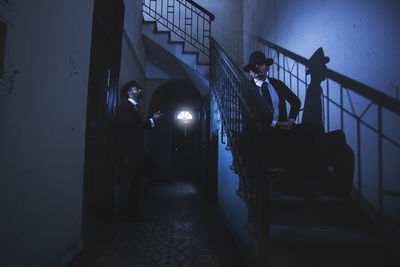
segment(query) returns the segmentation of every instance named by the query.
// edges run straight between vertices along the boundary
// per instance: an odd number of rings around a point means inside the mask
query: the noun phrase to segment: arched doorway
[[[151,97],[148,108],[149,114],[153,114],[155,111],[159,110],[166,115],[158,124],[156,128],[149,132],[148,149],[150,154],[156,162],[160,165],[162,172],[160,179],[167,180],[178,180],[198,183],[199,179],[202,123],[202,99],[201,95],[195,86],[190,82],[183,80],[172,80],[160,86]],[[190,120],[182,114],[190,114],[191,118]],[[183,110],[190,113],[181,113]]]

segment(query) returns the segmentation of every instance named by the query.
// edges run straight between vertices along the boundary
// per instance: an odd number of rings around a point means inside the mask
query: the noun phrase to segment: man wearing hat
[[[130,214],[128,214],[128,218],[133,220],[142,218],[140,214],[141,203],[143,199],[142,192],[141,183],[142,177],[150,172],[154,172],[154,169],[159,168],[151,159],[146,152],[144,146],[144,131],[155,126],[156,121],[162,118],[163,114],[158,111],[150,118],[146,120],[142,120],[139,106],[139,102],[143,97],[143,88],[134,79],[125,83],[122,89],[121,93],[124,98],[117,109],[118,145],[120,161],[123,172],[130,178],[129,193],[129,201]]]
[[[306,104],[303,115],[303,121],[301,125],[296,125],[295,121],[300,109],[300,100],[284,83],[276,79],[266,77],[270,66],[274,60],[265,57],[264,53],[256,51],[249,56],[249,63],[243,68],[252,77],[250,81],[257,87],[259,93],[272,108],[273,112],[273,120],[268,122],[266,142],[268,150],[266,157],[271,164],[286,167],[296,172],[301,171],[305,164],[318,164],[334,166],[333,181],[333,193],[348,194],[351,188],[354,166],[354,155],[350,147],[346,144],[344,132],[340,131],[335,131],[323,134],[322,113],[320,95],[321,89],[320,84],[326,77],[326,64],[330,59],[324,56],[322,49],[318,49],[310,60],[306,74],[311,74],[311,84],[307,91]],[[286,100],[290,105],[289,117],[286,110]]]
[[[268,140],[267,145],[271,153],[267,153],[270,161],[281,164],[285,161],[289,165],[295,161],[295,155],[298,148],[296,135],[293,129],[295,125],[295,120],[299,112],[301,103],[299,98],[282,82],[276,79],[267,77],[269,66],[273,64],[273,58],[267,58],[262,52],[256,51],[250,55],[248,64],[244,67],[244,71],[250,74],[251,78],[250,82],[256,87],[260,95],[273,110],[272,119],[265,123],[270,127],[267,127]],[[289,115],[287,114],[286,101],[290,104],[290,108]]]

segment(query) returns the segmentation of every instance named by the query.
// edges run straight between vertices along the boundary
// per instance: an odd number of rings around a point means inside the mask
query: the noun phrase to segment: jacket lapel
[[[272,106],[272,100],[269,92],[268,87],[266,83],[263,83],[262,87],[261,88],[262,96],[265,101],[268,105]],[[258,94],[260,94],[260,91],[258,87],[252,78],[251,81],[252,83],[256,89]]]

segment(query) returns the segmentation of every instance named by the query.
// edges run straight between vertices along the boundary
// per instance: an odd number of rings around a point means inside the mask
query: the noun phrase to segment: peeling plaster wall
[[[93,9],[93,0],[85,1],[70,0],[50,1],[41,0],[35,1],[8,1],[13,4],[8,8],[0,5],[1,17],[6,17],[8,28],[6,40],[6,48],[5,77],[9,77],[16,69],[21,72],[15,76],[12,91],[6,78],[0,84],[0,166],[1,173],[0,186],[0,236],[1,266],[47,266],[62,261],[71,250],[77,252],[76,247],[82,245],[81,240],[84,156],[86,120],[86,109]]]

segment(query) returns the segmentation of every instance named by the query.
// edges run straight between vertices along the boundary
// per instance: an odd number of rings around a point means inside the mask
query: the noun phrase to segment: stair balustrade
[[[154,19],[157,23],[163,26],[202,53],[208,57],[210,48],[211,23],[215,18],[215,16],[205,9],[196,3],[190,0],[143,0],[143,13]]]
[[[326,132],[338,129],[345,131],[347,142],[355,152],[355,189],[353,193],[356,200],[366,209],[369,214],[373,214],[374,220],[378,223],[385,221],[400,225],[400,218],[390,211],[390,203],[398,203],[400,195],[399,190],[383,186],[387,184],[393,184],[398,178],[398,166],[392,158],[398,158],[400,150],[400,144],[398,134],[400,122],[400,106],[399,91],[397,87],[396,97],[388,95],[368,86],[329,69],[325,71],[326,78],[321,83],[321,97],[324,127]],[[269,75],[283,81],[300,99],[302,103],[302,108],[297,121],[302,122],[302,114],[306,93],[311,81],[306,70],[311,61],[255,35],[248,36],[255,41],[255,50],[263,51],[266,56],[274,59],[274,64],[270,68]],[[373,204],[364,191],[370,190],[365,187],[364,183],[372,183],[377,185],[375,193],[378,200]],[[366,150],[370,156],[372,152],[374,157],[366,161],[361,160],[367,156]]]
[[[396,128],[400,123],[400,100],[385,94],[331,70],[326,69],[326,77],[321,84],[322,111],[324,127],[327,132],[337,129],[343,130],[346,134],[348,143],[353,149],[355,153],[356,168],[355,172],[356,186],[353,195],[359,203],[369,214],[374,216],[377,223],[384,221],[396,224],[400,223],[398,218],[387,216],[385,212],[387,208],[386,201],[400,197],[400,192],[384,187],[384,181],[394,180],[396,166],[390,155],[398,155],[400,147]],[[232,153],[234,162],[234,169],[240,177],[238,192],[246,201],[249,209],[249,220],[255,227],[255,236],[263,235],[267,238],[268,232],[270,196],[265,162],[259,162],[265,152],[260,150],[264,145],[260,143],[263,127],[267,117],[271,112],[271,108],[263,103],[243,72],[225,53],[215,40],[211,38],[210,73],[210,84],[213,95],[218,105],[223,124],[222,128],[228,138],[228,146]],[[307,71],[310,61],[263,39],[253,36],[256,43],[256,50],[263,51],[267,57],[274,58],[274,64],[270,68],[269,76],[282,80],[301,100],[303,105],[297,122],[301,122],[307,88],[310,84]],[[376,164],[377,182],[378,208],[374,208],[372,203],[363,195],[362,176],[367,175],[365,163],[361,160],[363,147],[373,144],[377,161],[366,164]],[[364,139],[361,130],[367,130],[377,138]]]
[[[233,164],[235,171],[240,177],[237,193],[245,200],[249,211],[249,222],[255,232],[255,237],[267,237],[268,231],[268,211],[269,195],[268,182],[265,176],[266,170],[262,155],[266,152],[262,150],[263,146],[261,136],[268,116],[272,116],[272,108],[259,97],[248,79],[235,63],[229,58],[215,39],[211,38],[210,73],[210,86],[212,91],[213,97],[217,103],[223,124],[222,130],[227,134],[228,140],[228,146],[233,155]]]

